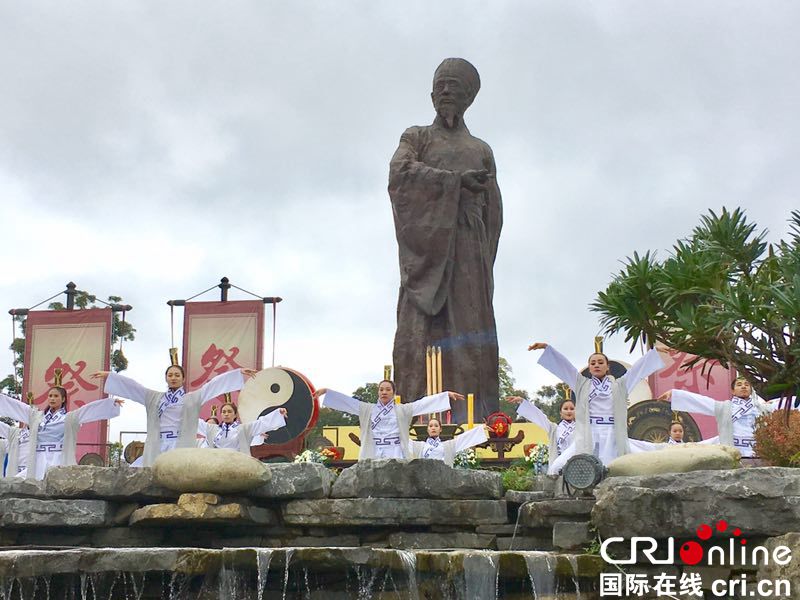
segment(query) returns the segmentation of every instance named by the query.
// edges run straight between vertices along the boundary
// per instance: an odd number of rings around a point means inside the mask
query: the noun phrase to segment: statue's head
[[[474,66],[466,60],[459,58],[447,58],[439,65],[434,74],[431,97],[437,113],[452,127],[456,118],[462,117],[467,108],[471,105],[480,88],[480,77]]]

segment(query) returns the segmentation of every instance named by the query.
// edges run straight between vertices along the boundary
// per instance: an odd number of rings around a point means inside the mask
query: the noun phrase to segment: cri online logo
[[[719,545],[712,545],[706,550],[698,541],[690,540],[682,544],[679,549],[679,557],[683,564],[693,566],[706,559],[708,565],[728,566],[738,564],[770,564],[787,565],[791,560],[791,549],[786,546],[776,546],[771,552],[764,546],[748,547],[740,528],[731,526],[726,520],[719,520],[713,528],[707,524],[700,525],[696,530],[697,538],[702,542],[711,542],[715,530],[720,534],[729,536],[726,544],[722,538]],[[651,537],[632,537],[629,541],[629,552],[627,558],[616,558],[609,555],[608,548],[613,544],[625,543],[625,539],[621,537],[611,537],[604,540],[600,549],[601,557],[610,564],[636,564],[639,552],[653,564],[675,564],[675,541],[673,537],[666,538],[667,546],[666,558],[657,558],[658,540]]]

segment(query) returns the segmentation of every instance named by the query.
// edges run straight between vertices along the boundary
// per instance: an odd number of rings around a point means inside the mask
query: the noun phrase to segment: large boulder
[[[654,475],[664,473],[683,473],[692,471],[730,469],[738,467],[741,456],[738,450],[730,446],[716,445],[707,445],[689,443],[685,444],[666,445],[662,450],[624,455],[614,460],[608,466],[610,477],[621,476]]]
[[[601,537],[616,536],[692,537],[699,525],[718,521],[723,519],[739,528],[749,537],[769,537],[800,530],[800,469],[771,467],[763,467],[720,471],[697,471],[689,473],[631,477],[616,477],[607,479],[594,491],[597,501],[592,511],[592,520]]]
[[[462,469],[455,469],[446,465],[442,461],[419,459],[407,462],[395,460],[369,460],[361,461],[342,471],[333,486],[331,498],[410,498],[451,499],[500,499],[503,494],[501,474],[486,471]]]
[[[268,483],[271,477],[270,472],[261,462],[252,457],[233,450],[204,448],[174,449],[160,455],[153,466],[154,479],[157,484],[181,493],[204,492],[219,494],[230,494],[248,491]]]

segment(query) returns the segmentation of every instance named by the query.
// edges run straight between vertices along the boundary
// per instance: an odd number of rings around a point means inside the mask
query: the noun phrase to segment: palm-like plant
[[[697,357],[683,365],[689,368],[702,359],[713,359],[748,376],[759,394],[765,397],[800,395],[800,211],[791,212],[789,238],[773,245],[766,242],[766,231],[758,232],[755,223],[749,223],[741,209],[730,211],[724,208],[720,215],[710,210],[688,238],[676,241],[671,254],[661,263],[650,252],[627,259],[622,270],[591,305],[591,309],[601,314],[601,324],[606,335],[623,331],[633,347],[640,341],[651,347],[658,341]]]

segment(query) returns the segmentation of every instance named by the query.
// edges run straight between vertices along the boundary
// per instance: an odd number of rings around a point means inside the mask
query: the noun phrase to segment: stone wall
[[[7,547],[195,547],[199,548],[363,546],[394,549],[469,549],[508,550],[581,549],[589,540],[588,524],[591,501],[563,499],[553,502],[553,480],[538,479],[536,492],[503,492],[499,473],[453,469],[437,461],[416,460],[406,464],[394,461],[366,461],[344,470],[338,477],[330,470],[317,464],[271,464],[267,483],[250,491],[227,496],[204,493],[181,494],[156,484],[151,469],[76,466],[51,469],[44,481],[31,483],[15,479],[0,479],[0,545]]]

